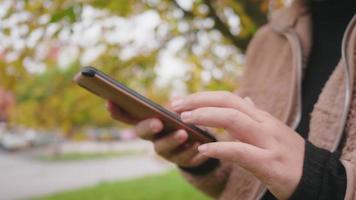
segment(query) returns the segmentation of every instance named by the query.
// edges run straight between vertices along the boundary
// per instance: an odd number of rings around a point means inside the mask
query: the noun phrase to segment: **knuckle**
[[[186,105],[195,105],[199,102],[198,98],[199,99],[201,95],[200,93],[194,93],[196,94],[192,94],[185,97],[183,103]]]
[[[265,160],[263,161],[267,161],[269,164],[269,162],[273,162],[276,157],[276,154],[272,151],[267,151],[265,155]]]
[[[233,94],[230,92],[226,91],[222,91],[220,95],[221,100],[226,101],[227,99],[231,99]]]
[[[185,99],[185,103],[192,105],[196,105],[198,101],[197,98],[199,97],[196,95],[191,95],[193,96],[189,96]]]
[[[202,113],[202,109],[197,109],[192,111],[191,110],[191,114],[190,119],[193,121],[199,121],[201,119]]]
[[[234,127],[236,123],[236,119],[239,117],[239,113],[236,111],[231,111],[227,113],[227,117],[225,121],[224,128],[232,128]]]
[[[261,174],[261,176],[260,174],[262,181],[263,179],[266,184],[270,184],[276,181],[277,174],[278,174],[277,170],[274,169],[274,168],[270,168],[268,169],[264,169],[260,172]]]
[[[240,113],[238,111],[234,110],[230,112],[229,113],[228,117],[235,122],[236,120],[236,118],[240,117]]]
[[[261,115],[268,119],[272,119],[273,117],[269,112],[262,110],[260,110]]]
[[[228,91],[222,91],[222,95],[221,96],[227,97],[231,97],[232,93]]]
[[[202,113],[201,109],[197,109],[197,110],[192,111],[191,115],[191,119],[194,121],[196,121],[200,119],[201,117],[201,111]]]
[[[268,152],[265,160],[266,161],[271,165],[273,166],[278,165],[283,162],[284,159],[282,154],[276,150],[271,150],[273,151],[269,151],[269,154]]]
[[[274,181],[275,181],[278,176],[278,169],[280,169],[279,165],[280,164],[273,159],[276,159],[277,155],[276,156],[273,152],[266,154],[265,158],[259,160],[259,162],[264,163],[265,163],[265,165],[261,165],[261,168],[258,169],[256,173],[257,173],[257,177],[258,175],[264,182],[268,184],[273,182]]]

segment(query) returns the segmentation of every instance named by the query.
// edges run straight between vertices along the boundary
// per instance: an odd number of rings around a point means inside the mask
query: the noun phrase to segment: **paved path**
[[[30,197],[39,196],[70,189],[73,189],[96,184],[103,181],[110,181],[119,180],[142,176],[148,174],[159,173],[169,169],[172,166],[165,162],[157,159],[156,157],[150,155],[144,156],[124,157],[112,159],[106,159],[86,161],[68,162],[44,162],[37,161],[24,157],[20,157],[13,154],[5,154],[0,151],[0,200],[21,199],[26,199]]]

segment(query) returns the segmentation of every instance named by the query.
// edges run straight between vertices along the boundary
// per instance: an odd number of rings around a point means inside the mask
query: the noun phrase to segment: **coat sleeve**
[[[301,200],[299,199],[308,200],[322,199],[325,200],[334,200],[353,199],[349,197],[352,194],[346,194],[346,189],[349,188],[347,181],[348,177],[347,172],[348,164],[344,161],[340,159],[340,152],[334,152],[332,153],[324,149],[315,146],[308,141],[306,143],[302,177],[295,191],[289,199],[290,200]],[[262,200],[268,200],[277,199],[268,190],[263,197]],[[353,188],[350,189],[349,193],[352,192]]]
[[[300,182],[290,200],[304,199],[307,200],[319,199],[330,200],[341,200],[345,199],[345,195],[347,186],[347,175],[346,168],[342,160],[340,160],[340,152],[334,152],[332,153],[327,150],[314,146],[313,144],[307,141],[306,144],[305,156],[304,160],[303,173]]]
[[[346,171],[347,181],[345,195],[345,200],[356,200],[356,191],[355,193],[356,188],[355,181],[356,171],[356,167],[355,163],[351,163],[350,161],[342,160],[342,162],[344,166]]]

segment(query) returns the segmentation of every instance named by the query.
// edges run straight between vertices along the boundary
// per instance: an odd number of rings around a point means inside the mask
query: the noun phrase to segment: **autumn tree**
[[[264,24],[267,8],[266,1],[248,0],[235,1],[231,0],[210,1],[206,0],[192,1],[145,0],[43,0],[17,1],[5,0],[0,3],[0,57],[0,85],[16,94],[17,106],[12,112],[12,122],[39,128],[59,128],[68,133],[90,126],[112,126],[112,122],[107,115],[102,101],[73,84],[71,79],[80,66],[90,64],[98,67],[122,82],[138,90],[145,95],[160,103],[164,102],[173,94],[189,93],[201,90],[210,90],[223,89],[232,90],[237,87],[237,78],[243,66],[243,54],[250,39],[260,25]]]

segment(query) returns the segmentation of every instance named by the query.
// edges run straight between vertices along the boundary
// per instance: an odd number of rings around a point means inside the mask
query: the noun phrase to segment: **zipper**
[[[295,75],[293,78],[293,85],[292,94],[288,103],[286,114],[284,118],[285,123],[291,120],[292,116],[292,120],[289,125],[292,129],[296,129],[301,119],[302,113],[302,77],[304,68],[303,59],[303,51],[299,37],[297,33],[291,28],[290,28],[282,33],[286,37],[292,48],[293,61],[296,66],[294,70]],[[261,200],[267,191],[267,187],[260,183],[262,188],[261,192],[257,195],[256,199]],[[297,106],[295,115],[293,115],[293,108],[295,105]]]
[[[356,25],[356,15],[354,15],[347,27],[347,28],[343,36],[341,51],[342,51],[342,59],[345,64],[345,74],[345,96],[343,112],[341,119],[342,119],[340,128],[337,133],[337,137],[334,145],[331,150],[332,152],[338,149],[343,137],[346,123],[349,111],[352,98],[353,84],[353,77],[354,69],[351,68],[351,64],[349,61],[350,56],[348,50],[349,46],[349,42],[351,38],[351,33]],[[295,129],[298,125],[300,121],[301,117],[302,107],[302,91],[301,87],[302,81],[302,76],[304,68],[303,63],[302,56],[303,54],[301,44],[299,38],[297,34],[293,29],[289,29],[283,33],[291,44],[293,53],[294,53],[295,57],[294,61],[297,67],[295,81],[297,108],[297,112],[291,124],[291,128]],[[262,191],[257,195],[256,199],[260,199],[264,196],[267,191],[266,187],[262,185]],[[288,107],[289,115],[292,115],[291,108],[292,107]]]
[[[285,36],[288,40],[291,45],[292,48],[293,60],[296,66],[294,80],[294,88],[295,92],[294,92],[293,96],[291,96],[290,104],[288,110],[288,121],[291,121],[290,126],[292,129],[296,129],[300,122],[302,115],[302,80],[303,72],[305,68],[303,61],[303,50],[301,44],[301,42],[297,33],[292,29],[288,29],[284,34]],[[295,105],[296,107],[296,112],[294,116],[293,114],[293,109]]]
[[[351,64],[349,61],[350,56],[348,50],[349,46],[349,42],[351,39],[351,33],[354,28],[356,24],[356,15],[354,15],[347,27],[347,28],[343,36],[341,51],[342,55],[342,59],[344,63],[345,69],[344,67],[345,73],[345,82],[344,87],[345,85],[345,96],[343,112],[341,119],[342,119],[340,128],[339,129],[337,136],[338,136],[334,145],[331,150],[332,151],[336,151],[340,145],[341,142],[344,134],[345,134],[345,128],[347,120],[351,102],[352,98],[353,84],[353,78],[354,69],[352,69]]]

